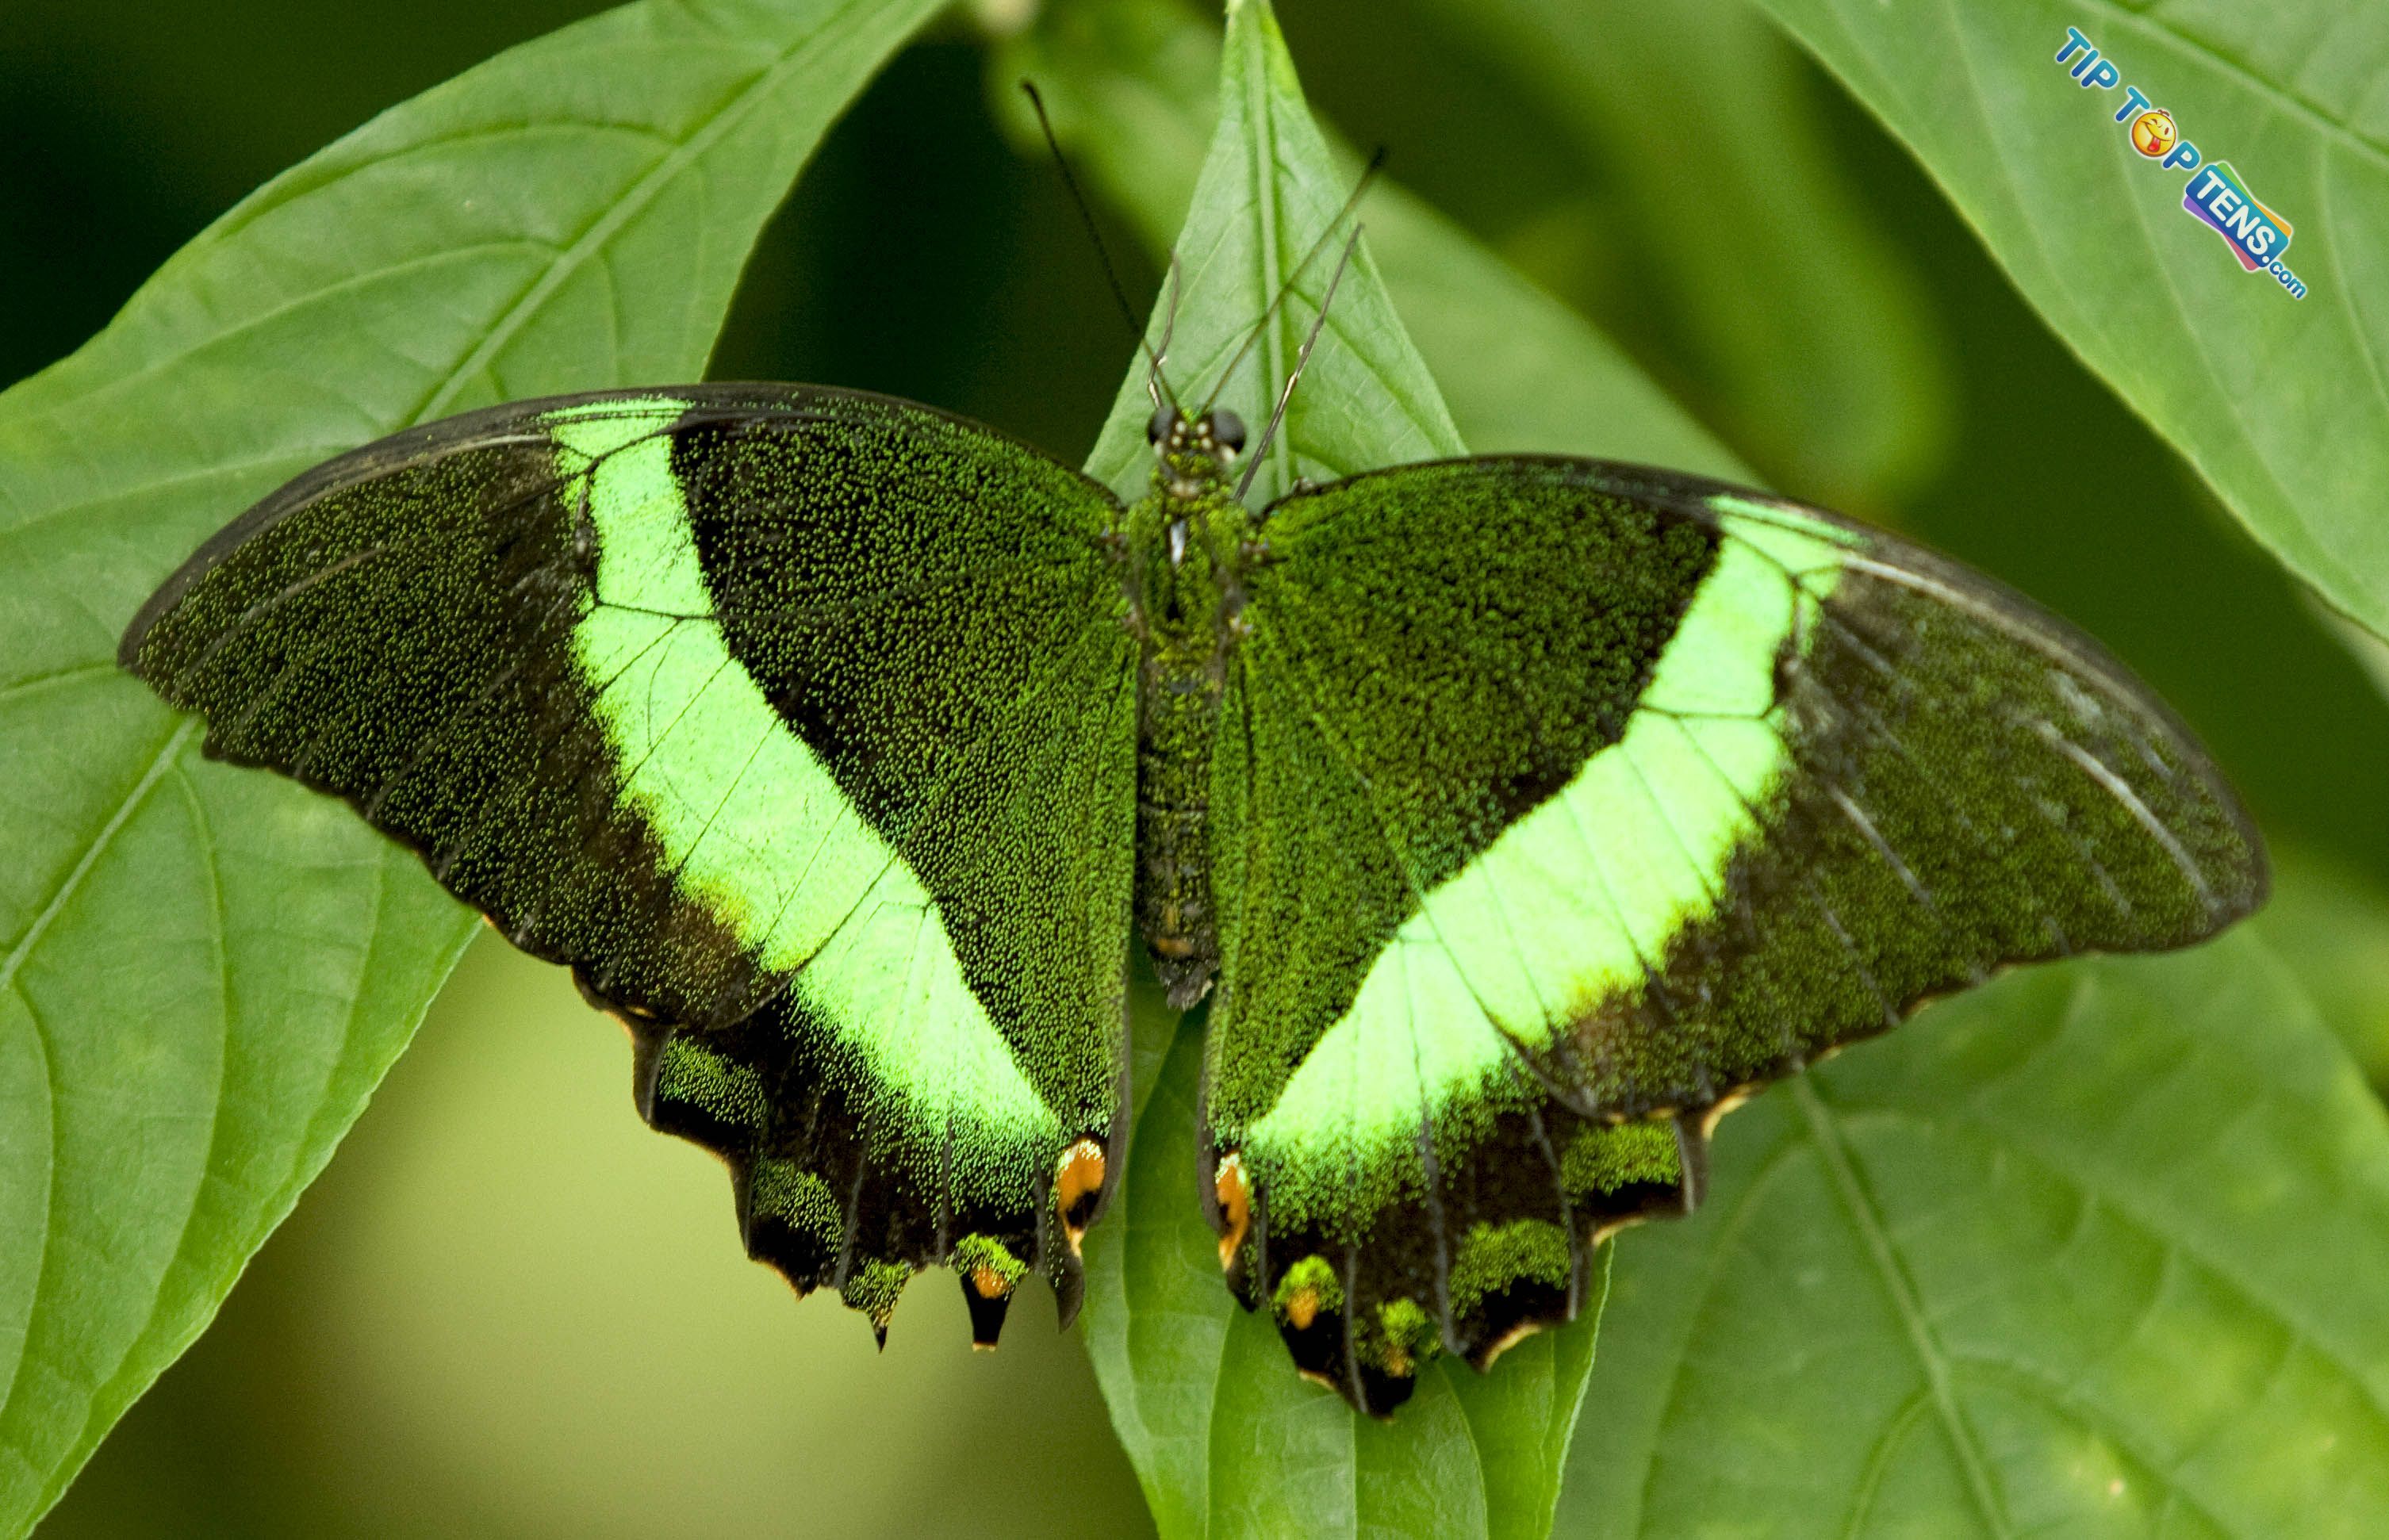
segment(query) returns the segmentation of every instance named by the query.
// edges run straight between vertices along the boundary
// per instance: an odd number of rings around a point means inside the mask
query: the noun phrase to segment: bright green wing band
[[[952,1262],[988,1337],[1024,1270],[1041,1266],[1075,1303],[1077,1235],[1099,1202],[1122,1083],[1125,943],[1132,877],[1133,664],[1113,570],[1098,545],[1117,505],[1078,475],[989,431],[906,403],[800,387],[705,387],[526,403],[402,434],[311,473],[226,530],[165,587],[127,635],[124,658],[172,700],[208,714],[211,753],[281,769],[351,799],[528,949],[572,965],[589,993],[632,1025],[642,1113],[731,1160],[747,1246],[803,1287],[834,1286],[882,1328],[904,1279],[924,1264]]]
[[[669,400],[638,413],[612,401],[550,414],[569,497],[581,500],[595,540],[595,569],[570,644],[620,774],[617,799],[655,833],[681,896],[709,911],[773,975],[792,975],[797,1001],[862,1070],[854,1094],[885,1097],[884,1123],[915,1179],[932,1178],[939,1160],[952,1160],[957,1199],[1030,1207],[1044,1166],[1064,1143],[1056,1115],[1028,1082],[963,977],[939,904],[836,783],[823,760],[788,725],[723,642],[673,461],[671,427],[687,407]]]
[[[1713,1118],[1755,1088],[2009,961],[2188,944],[2255,907],[2265,885],[2260,846],[2229,790],[2170,714],[2091,643],[1984,579],[1895,539],[1772,499],[1632,468],[1568,461],[1488,460],[1399,468],[1295,496],[1272,510],[1215,773],[1222,961],[1206,1091],[1220,1216],[1247,1302],[1269,1302],[1299,1361],[1373,1411],[1399,1402],[1425,1355],[1449,1348],[1482,1363],[1523,1329],[1574,1313],[1591,1241],[1622,1221],[1687,1208],[1699,1195]]]
[[[1273,1197],[1273,1213],[1294,1226],[1322,1223],[1357,1195],[1381,1206],[1397,1196],[1365,1184],[1391,1179],[1417,1138],[1422,1108],[1439,1126],[1508,1086],[1519,1049],[1545,1057],[1566,1050],[1564,1029],[1616,999],[1642,999],[1653,983],[1648,966],[1686,925],[1717,906],[1733,853],[1759,832],[1759,814],[1793,765],[1788,744],[1772,719],[1773,671],[1779,652],[1815,628],[1821,600],[1832,592],[1838,547],[1811,536],[1755,525],[1746,538],[1725,541],[1657,661],[1620,738],[1594,753],[1556,794],[1514,821],[1460,870],[1418,896],[1418,907],[1368,969],[1349,1010],[1321,1036],[1244,1139],[1249,1158],[1289,1174]],[[1802,587],[1787,580],[1787,570],[1812,574]]]

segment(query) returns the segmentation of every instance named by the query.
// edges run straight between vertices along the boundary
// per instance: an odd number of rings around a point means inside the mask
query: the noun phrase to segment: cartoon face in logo
[[[2132,124],[2131,136],[2134,146],[2145,158],[2159,159],[2171,152],[2178,140],[2178,129],[2168,111],[2155,109],[2142,113]]]

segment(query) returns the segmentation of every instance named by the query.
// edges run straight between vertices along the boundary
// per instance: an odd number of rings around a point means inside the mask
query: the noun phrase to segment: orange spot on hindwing
[[[1215,1179],[1215,1190],[1223,1229],[1218,1250],[1223,1270],[1230,1269],[1248,1232],[1250,1221],[1250,1196],[1239,1152],[1231,1152],[1220,1162]]]
[[[1107,1167],[1104,1148],[1091,1138],[1080,1140],[1064,1152],[1057,1169],[1055,1191],[1056,1207],[1074,1254],[1079,1252],[1085,1228],[1091,1224],[1103,1190]]]

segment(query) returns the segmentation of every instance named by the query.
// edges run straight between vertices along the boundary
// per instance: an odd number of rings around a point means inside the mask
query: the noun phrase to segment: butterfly
[[[1717,1119],[1753,1092],[2010,963],[2194,943],[2255,907],[2268,884],[2259,837],[2222,777],[2168,709],[2091,641],[1993,581],[1896,536],[1753,490],[1601,460],[1508,455],[1405,465],[1296,490],[1256,514],[1231,483],[1246,432],[1232,412],[1156,407],[1151,490],[1135,503],[990,428],[904,401],[817,386],[716,384],[535,400],[428,424],[334,459],[269,496],[196,553],[131,623],[121,662],[207,724],[207,751],[345,797],[518,946],[572,969],[587,997],[628,1025],[640,1114],[727,1159],[745,1247],[803,1290],[833,1288],[879,1332],[916,1271],[951,1267],[986,1344],[1032,1270],[1076,1312],[1081,1240],[1118,1181],[1127,1146],[1127,997],[1139,941],[1172,1005],[1206,1010],[1199,1190],[1229,1288],[1276,1319],[1297,1368],[1384,1416],[1439,1353],[1482,1367],[1523,1333],[1579,1310],[1595,1246],[1623,1225],[1695,1205]]]

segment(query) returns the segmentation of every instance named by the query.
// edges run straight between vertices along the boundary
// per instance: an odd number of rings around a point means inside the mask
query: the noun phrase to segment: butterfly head
[[[1167,401],[1156,406],[1147,424],[1147,436],[1169,490],[1181,496],[1191,495],[1222,477],[1247,442],[1246,425],[1235,413],[1221,407],[1194,416]]]

